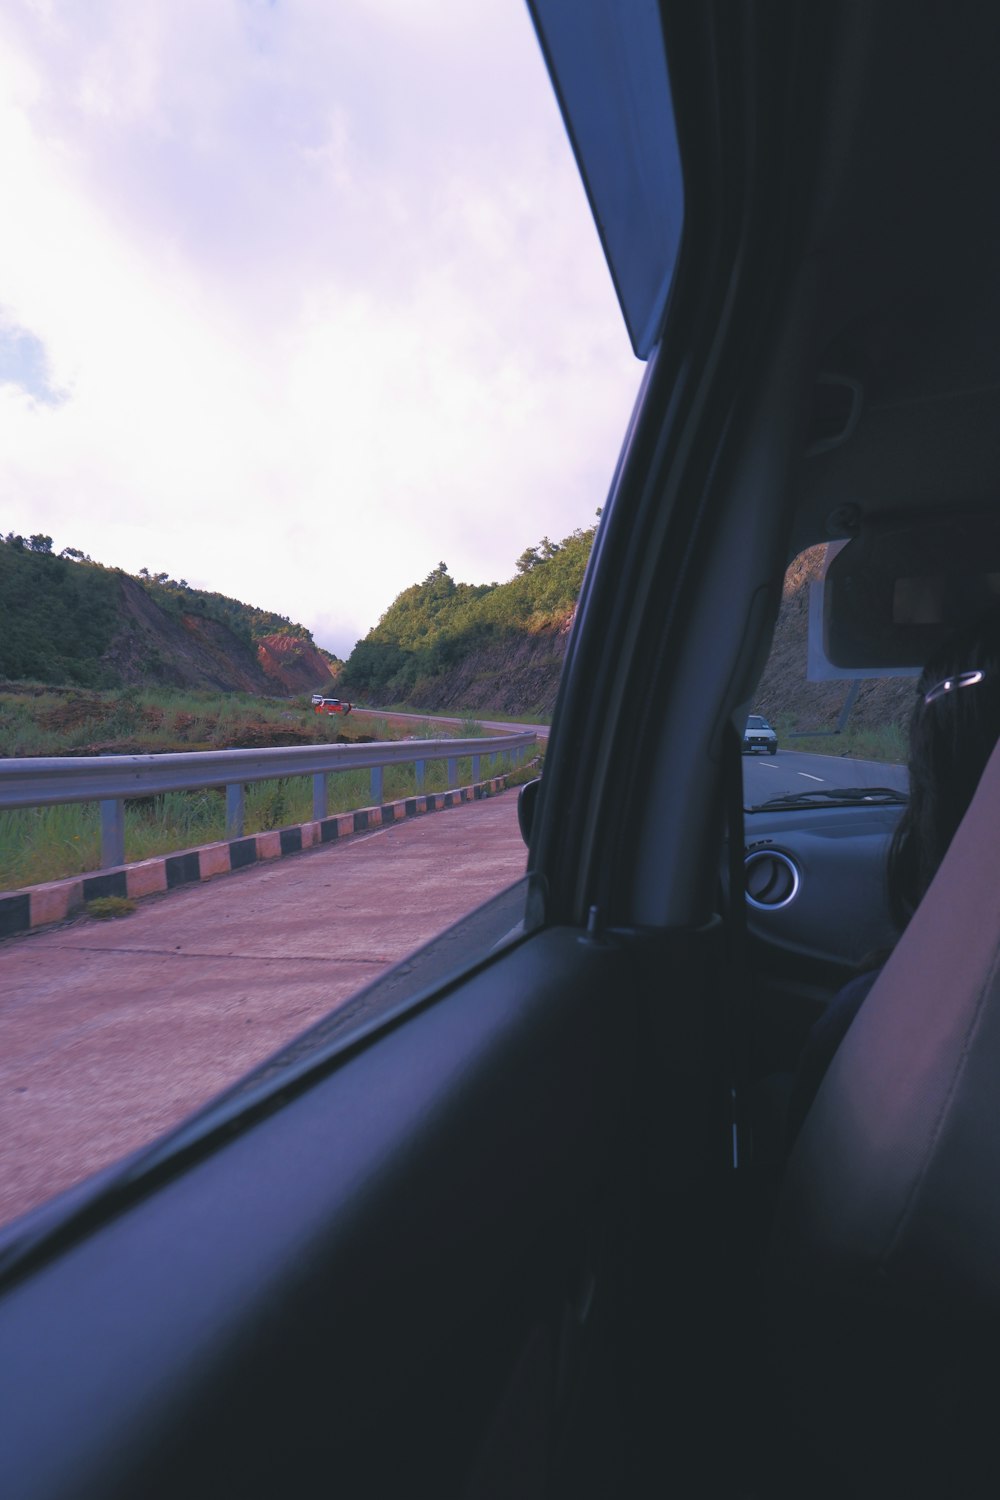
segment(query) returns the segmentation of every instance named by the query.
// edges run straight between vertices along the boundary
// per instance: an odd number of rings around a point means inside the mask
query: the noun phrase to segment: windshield
[[[909,783],[906,765],[906,731],[913,698],[913,679],[899,676],[813,681],[808,674],[808,640],[811,589],[821,576],[828,548],[824,544],[802,552],[788,568],[770,655],[755,694],[754,712],[747,716],[743,748],[744,805],[749,812],[800,806],[875,806],[905,800]]]

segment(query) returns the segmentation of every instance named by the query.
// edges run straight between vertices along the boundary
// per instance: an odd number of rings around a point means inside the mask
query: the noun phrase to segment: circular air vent
[[[772,849],[760,849],[749,852],[745,859],[745,875],[746,899],[751,906],[763,910],[775,910],[786,906],[796,897],[800,882],[798,869],[792,859],[782,852]]]

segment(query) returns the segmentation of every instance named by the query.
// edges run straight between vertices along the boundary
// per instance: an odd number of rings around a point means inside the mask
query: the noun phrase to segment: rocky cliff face
[[[221,623],[193,614],[174,615],[163,610],[138,583],[126,575],[119,575],[119,626],[102,659],[127,685],[146,686],[157,683],[180,688],[205,688],[265,693],[272,690],[257,660],[255,650]]]
[[[549,714],[554,705],[572,619],[571,613],[560,626],[518,635],[485,646],[471,654],[447,672],[416,684],[411,698],[415,706],[432,710],[467,709],[496,715]]]
[[[161,608],[143,587],[125,574],[119,575],[119,625],[101,661],[130,686],[164,685],[179,688],[212,689],[276,695],[291,695],[321,689],[333,680],[329,666],[316,647],[292,637],[273,636],[254,646],[219,622],[194,613],[173,614]]]
[[[290,694],[328,690],[335,679],[328,662],[315,646],[299,638],[286,635],[272,635],[257,642],[257,653],[259,665],[271,685],[270,691]]]

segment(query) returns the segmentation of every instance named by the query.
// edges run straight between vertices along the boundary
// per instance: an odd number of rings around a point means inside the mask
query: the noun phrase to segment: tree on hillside
[[[51,554],[52,550],[52,537],[41,534],[34,534],[28,540],[28,548],[33,552],[41,554]]]
[[[99,687],[117,681],[114,670],[100,661],[110,644],[117,624],[117,581],[110,571],[97,567],[79,567],[41,547],[24,544],[0,548],[0,677]]]
[[[551,559],[563,550],[565,543],[554,543],[548,536],[544,536],[537,546],[526,548],[516,561],[517,570],[521,574],[525,574]]]
[[[264,610],[218,593],[192,587],[186,578],[175,580],[166,572],[151,573],[147,568],[141,568],[136,576],[138,580],[160,607],[175,614],[191,614],[216,621],[250,644],[272,635],[290,636],[314,645],[311,632],[305,627],[289,620],[287,616]]]
[[[537,631],[563,620],[576,604],[596,530],[577,530],[557,544],[546,536],[517,559],[517,576],[503,584],[456,584],[442,562],[423,580],[400,593],[364,640],[356,645],[344,670],[344,688],[385,701],[405,699],[416,684],[424,684],[459,663],[486,642]]]

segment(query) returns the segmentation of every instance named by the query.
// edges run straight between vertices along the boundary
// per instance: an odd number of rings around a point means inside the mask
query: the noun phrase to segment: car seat
[[[788,1456],[786,1489],[811,1496],[975,1495],[1000,1492],[1000,1451],[994,1435],[1000,1390],[1000,869],[1000,746],[996,748],[937,875],[833,1059],[790,1158],[776,1216],[768,1281],[777,1441]]]

